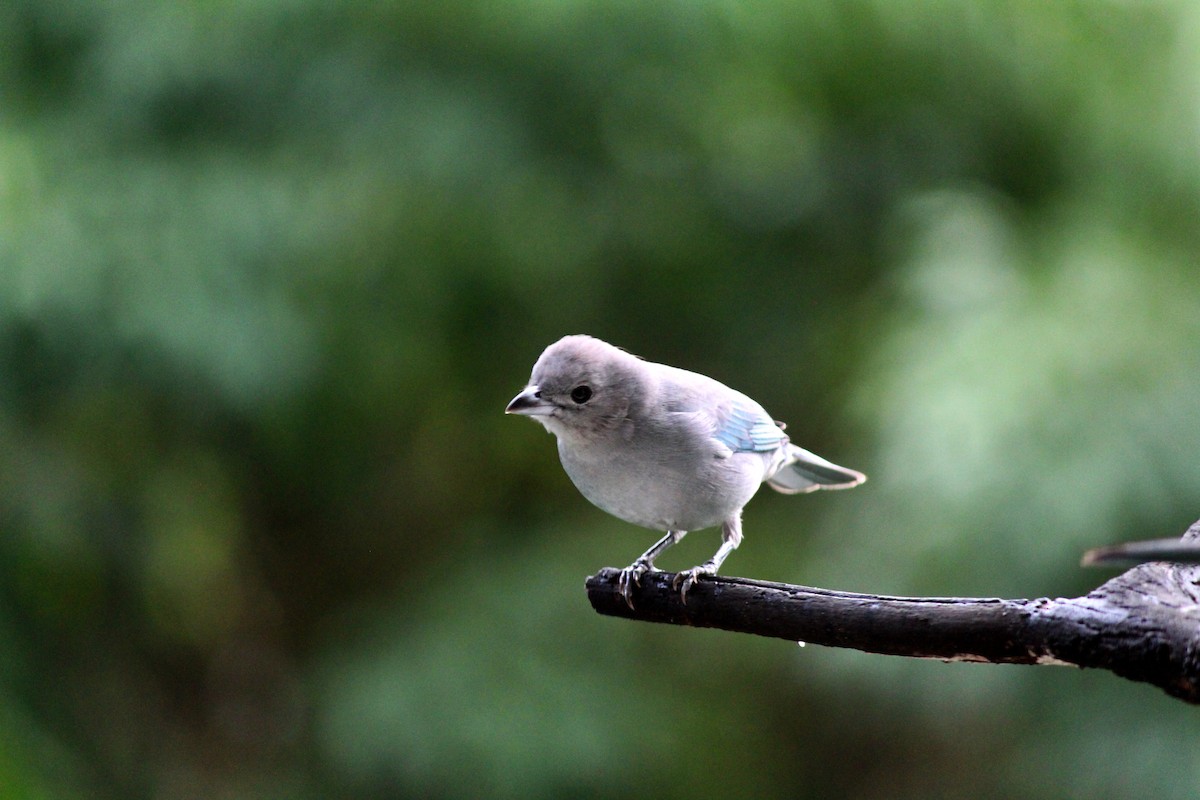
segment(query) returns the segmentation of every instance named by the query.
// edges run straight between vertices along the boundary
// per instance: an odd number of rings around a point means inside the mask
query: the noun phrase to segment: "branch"
[[[1200,703],[1200,567],[1156,562],[1136,566],[1081,597],[1065,599],[909,598],[853,593],[719,576],[700,580],[689,590],[685,606],[671,586],[674,574],[661,572],[646,573],[634,595],[635,609],[630,609],[618,590],[619,569],[605,568],[587,580],[587,592],[594,609],[602,614],[645,621],[714,628],[881,654],[959,661],[1019,664],[1056,664],[1106,669],[1130,680],[1148,682],[1189,703]],[[1200,540],[1199,521],[1186,532],[1182,540]]]

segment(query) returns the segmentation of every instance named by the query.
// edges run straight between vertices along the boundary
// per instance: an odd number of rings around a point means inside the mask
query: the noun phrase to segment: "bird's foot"
[[[690,588],[695,585],[701,576],[716,576],[718,565],[711,560],[697,567],[677,573],[672,583],[672,587],[680,592],[680,599],[686,606],[686,595]]]
[[[655,570],[651,562],[644,557],[640,557],[632,564],[621,571],[618,581],[618,587],[621,594],[630,609],[634,609],[634,604],[632,598],[633,586],[641,586],[641,577],[646,573]]]

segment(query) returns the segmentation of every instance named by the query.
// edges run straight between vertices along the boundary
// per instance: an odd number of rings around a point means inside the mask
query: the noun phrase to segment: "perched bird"
[[[706,563],[678,574],[674,584],[685,603],[688,589],[702,576],[713,575],[742,540],[741,511],[763,482],[785,494],[854,487],[866,480],[866,475],[834,464],[790,443],[781,423],[776,423],[756,401],[704,375],[641,359],[599,339],[572,334],[547,347],[535,363],[529,384],[508,405],[505,413],[529,416],[556,436],[561,463],[576,487],[593,504],[622,520],[666,534],[622,572],[619,583],[622,595],[632,609],[632,589],[654,565],[654,560],[689,531],[721,525],[722,544]]]

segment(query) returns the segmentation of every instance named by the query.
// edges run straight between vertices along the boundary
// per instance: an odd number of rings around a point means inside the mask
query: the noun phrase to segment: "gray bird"
[[[717,381],[700,374],[643,360],[594,337],[572,334],[547,347],[535,363],[529,384],[507,406],[506,413],[529,416],[556,436],[562,467],[585,498],[606,512],[633,524],[667,533],[621,573],[619,584],[623,597],[632,609],[632,591],[660,555],[690,531],[721,525],[722,544],[709,561],[677,575],[674,584],[685,603],[687,592],[701,576],[712,576],[742,540],[741,511],[763,482],[786,494],[853,487],[866,481],[866,475],[834,464],[790,443],[782,427],[757,402]]]

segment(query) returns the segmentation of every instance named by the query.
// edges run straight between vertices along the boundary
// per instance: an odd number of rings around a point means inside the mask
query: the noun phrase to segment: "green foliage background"
[[[560,472],[551,438],[501,411],[544,346],[565,333],[590,332],[648,357],[709,373],[759,398],[802,444],[872,476],[856,491],[796,499],[763,493],[746,512],[746,541],[727,573],[883,593],[1028,596],[1081,594],[1106,576],[1076,569],[1083,548],[1119,540],[1177,535],[1200,514],[1200,225],[1200,13],[1188,2],[593,2],[321,3],[304,0],[149,3],[12,2],[0,5],[0,796],[18,798],[683,797],[1194,797],[1200,781],[1197,710],[1106,673],[917,662],[596,617],[583,598],[587,573],[628,563],[655,538],[589,507]],[[712,553],[716,534],[697,532],[663,560],[666,568],[690,567]]]

